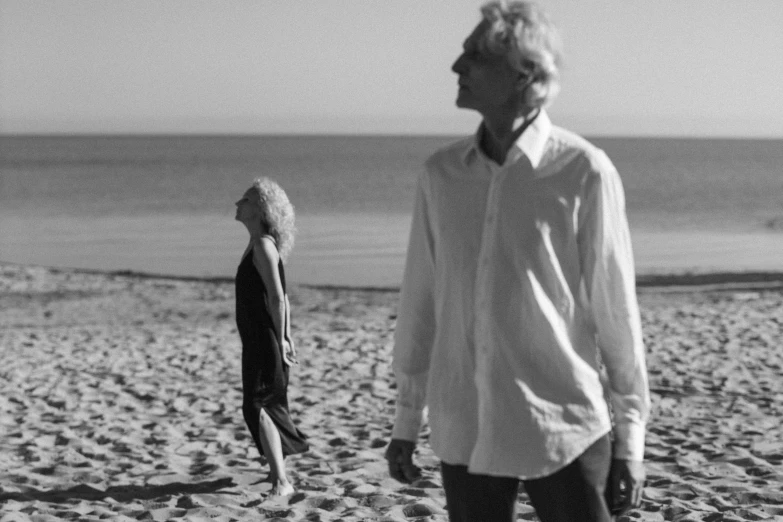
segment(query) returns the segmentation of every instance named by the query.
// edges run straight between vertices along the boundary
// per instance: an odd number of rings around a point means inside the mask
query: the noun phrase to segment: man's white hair
[[[481,11],[484,19],[490,24],[482,42],[490,52],[496,55],[505,56],[512,68],[522,73],[532,75],[532,83],[524,92],[524,104],[532,109],[547,106],[555,97],[559,91],[559,82],[562,57],[562,47],[558,31],[543,11],[536,3],[528,1],[491,1],[482,6]]]

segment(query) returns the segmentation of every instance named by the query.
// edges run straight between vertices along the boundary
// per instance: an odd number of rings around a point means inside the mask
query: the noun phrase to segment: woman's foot
[[[272,483],[274,484],[277,480],[271,473],[250,484],[251,485],[255,485],[267,483]]]
[[[269,495],[276,496],[287,496],[293,494],[295,490],[292,484],[287,480],[275,480]]]

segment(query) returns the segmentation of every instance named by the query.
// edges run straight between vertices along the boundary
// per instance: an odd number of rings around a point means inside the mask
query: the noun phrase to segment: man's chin
[[[459,93],[455,101],[455,105],[459,108],[464,109],[472,109],[473,107],[469,100],[465,99],[467,98],[460,94]]]

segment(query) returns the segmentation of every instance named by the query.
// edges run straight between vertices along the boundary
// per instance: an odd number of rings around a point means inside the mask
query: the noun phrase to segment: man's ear
[[[536,83],[537,79],[535,75],[531,73],[519,73],[515,87],[518,93],[523,94],[532,84]]]

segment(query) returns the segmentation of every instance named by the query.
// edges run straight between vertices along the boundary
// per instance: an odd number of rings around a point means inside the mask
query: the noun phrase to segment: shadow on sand
[[[53,490],[43,491],[32,488],[24,492],[0,493],[0,504],[10,500],[25,502],[33,500],[44,502],[56,503],[74,500],[100,500],[110,497],[119,502],[127,502],[133,500],[150,500],[165,496],[218,493],[229,495],[237,495],[237,493],[219,490],[237,485],[228,477],[206,482],[192,483],[173,482],[168,484],[135,486],[135,485],[109,487],[105,491],[83,484],[63,490]]]

